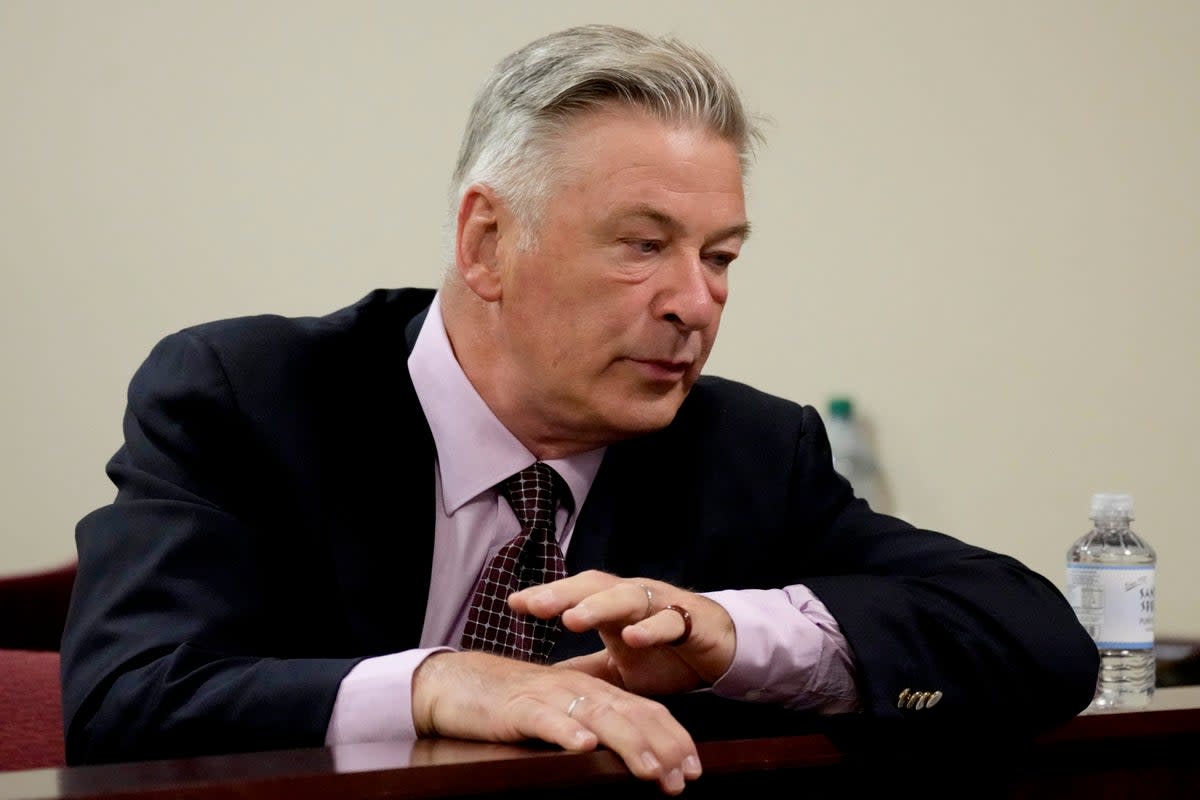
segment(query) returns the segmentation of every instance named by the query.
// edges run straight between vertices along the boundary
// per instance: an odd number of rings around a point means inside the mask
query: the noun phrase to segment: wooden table
[[[698,743],[705,776],[689,786],[683,797],[748,798],[751,794],[786,791],[786,797],[862,796],[858,791],[885,791],[890,795],[1039,798],[1200,797],[1200,687],[1160,688],[1150,710],[1080,716],[1026,744],[1002,746],[964,730],[955,745],[933,743],[863,756],[848,752],[823,733]],[[383,798],[504,797],[539,798],[660,797],[655,787],[633,779],[612,752],[566,753],[548,747],[504,745],[444,740],[424,740],[414,743],[384,743],[101,766],[0,773],[0,798],[104,798],[239,798],[249,800],[276,798]]]

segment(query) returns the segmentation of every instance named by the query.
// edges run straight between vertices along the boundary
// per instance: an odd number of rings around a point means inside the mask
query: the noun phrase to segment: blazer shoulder
[[[369,365],[376,369],[392,360],[402,364],[409,353],[404,330],[409,322],[429,306],[435,292],[427,289],[382,289],[373,291],[358,302],[324,316],[289,317],[273,314],[229,318],[190,326],[166,337],[156,346],[156,352],[171,352],[180,348],[203,352],[206,358],[217,362],[230,381],[236,384],[243,380],[259,383],[272,376],[309,375],[314,378],[332,369],[330,376]]]
[[[820,424],[820,415],[814,407],[771,394],[743,383],[715,376],[704,375],[699,378],[680,409],[676,423],[687,425],[697,423],[710,427],[769,432],[775,436],[787,434],[799,435]]]
[[[289,317],[268,314],[224,319],[187,327],[161,339],[135,373],[129,387],[130,406],[139,406],[148,398],[194,395],[197,389],[215,397],[231,392],[240,407],[268,410],[290,404],[309,404],[321,398],[369,394],[393,390],[397,382],[404,384],[409,347],[405,330],[409,322],[428,307],[433,297],[432,289],[375,290],[355,304],[321,317]]]
[[[435,292],[430,289],[376,289],[355,303],[323,316],[303,316],[291,317],[275,314],[264,314],[223,319],[190,326],[178,332],[187,337],[199,339],[220,353],[232,353],[318,343],[353,336],[360,332],[373,334],[384,333],[390,328],[397,330],[402,338],[404,328],[411,319],[429,306]]]

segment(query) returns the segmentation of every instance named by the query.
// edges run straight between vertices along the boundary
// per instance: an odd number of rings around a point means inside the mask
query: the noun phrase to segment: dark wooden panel
[[[1200,797],[1200,686],[1160,689],[1151,710],[1081,716],[1027,744],[1005,749],[971,749],[971,732],[964,732],[963,747],[953,750],[905,751],[890,759],[883,754],[861,756],[841,750],[830,736],[815,734],[702,742],[698,745],[706,776],[688,788],[685,797],[738,798],[794,786],[806,798],[857,796],[857,790],[897,792],[907,788],[927,796],[1041,798]],[[0,773],[0,798],[87,798],[93,800],[180,798],[239,798],[245,800],[340,798],[543,798],[660,797],[655,787],[633,779],[610,751],[570,754],[547,747],[425,740],[414,743],[387,743],[78,768]]]

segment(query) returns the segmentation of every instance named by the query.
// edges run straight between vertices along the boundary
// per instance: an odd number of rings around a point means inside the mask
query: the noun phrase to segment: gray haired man
[[[1055,587],[1014,560],[873,512],[832,469],[828,440],[815,410],[701,373],[716,336],[734,262],[749,235],[742,181],[757,134],[729,77],[691,46],[612,27],[590,26],[544,36],[501,62],[481,91],[471,115],[454,179],[454,248],[441,291],[376,291],[355,305],[320,319],[246,318],[193,327],[161,342],[131,383],[125,444],[108,465],[119,496],[78,525],[79,575],[63,651],[68,758],[75,763],[430,736],[506,741],[540,739],[575,751],[608,746],[638,775],[675,794],[702,772],[692,735],[668,708],[673,697],[698,695],[920,729],[966,721],[1025,732],[1063,720],[1087,705],[1095,685],[1097,651]]]

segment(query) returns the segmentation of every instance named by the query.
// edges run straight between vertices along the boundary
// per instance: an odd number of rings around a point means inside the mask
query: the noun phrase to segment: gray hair
[[[755,144],[763,139],[757,125],[750,119],[728,74],[706,54],[673,38],[652,38],[631,30],[605,25],[591,25],[569,29],[539,38],[501,61],[481,88],[471,111],[452,183],[452,219],[466,189],[475,182],[488,185],[509,203],[523,227],[522,246],[533,246],[533,232],[540,220],[544,201],[563,167],[556,151],[562,130],[578,116],[614,103],[636,106],[667,122],[698,124],[736,145],[745,172]]]

